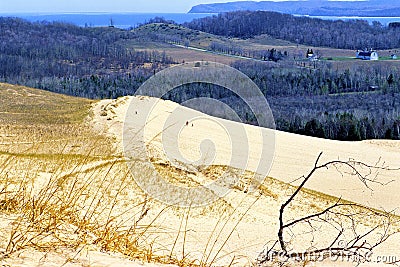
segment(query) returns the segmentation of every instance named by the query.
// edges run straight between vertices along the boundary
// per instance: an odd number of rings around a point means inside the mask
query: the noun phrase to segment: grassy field
[[[293,61],[293,67],[295,62],[304,61],[307,63],[306,55],[307,49],[312,49],[321,59],[321,63],[330,64],[332,68],[341,69],[345,69],[353,67],[376,64],[375,62],[359,60],[355,58],[356,51],[345,49],[337,49],[325,47],[315,47],[295,44],[287,41],[273,38],[267,35],[262,35],[252,38],[244,40],[236,38],[227,38],[193,30],[181,26],[166,24],[149,24],[134,30],[140,34],[154,34],[169,35],[187,39],[190,43],[191,47],[203,49],[207,50],[212,42],[216,42],[228,46],[232,46],[243,49],[245,51],[261,51],[275,49],[281,52],[287,52],[289,56],[285,59],[285,64]],[[235,61],[244,59],[230,57],[229,55],[215,54],[199,51],[190,50],[182,47],[175,47],[171,45],[158,42],[150,42],[144,46],[143,43],[133,41],[129,46],[137,50],[146,50],[153,49],[161,52],[165,52],[179,63],[185,62],[202,61],[217,62],[225,64],[229,64]],[[379,52],[381,67],[389,67],[393,64],[397,64],[399,61],[391,59],[391,55],[398,50],[384,50]]]
[[[259,51],[275,49],[281,52],[287,52],[288,54],[284,64],[291,64],[295,67],[295,62],[303,61],[307,63],[306,54],[307,50],[311,49],[321,57],[320,64],[329,64],[331,68],[342,70],[360,66],[370,65],[374,67],[389,68],[394,65],[398,65],[400,60],[392,60],[391,55],[399,51],[395,49],[378,51],[380,58],[379,63],[375,62],[359,60],[355,58],[356,51],[347,49],[337,49],[325,47],[315,47],[297,44],[263,35],[248,39],[228,38],[189,29],[181,26],[166,24],[149,24],[134,30],[139,34],[145,35],[158,34],[172,36],[187,39],[191,47],[203,49],[207,50],[212,42],[216,42],[224,45],[228,47],[232,46],[243,49],[245,51]],[[182,47],[177,47],[165,43],[155,42],[149,42],[145,43],[132,41],[128,46],[137,50],[146,50],[153,49],[161,52],[165,52],[174,59],[178,63],[186,62],[201,61],[217,62],[225,64],[229,64],[235,61],[244,59],[230,57],[229,55],[215,54],[199,51],[190,50]],[[315,66],[318,67],[318,62]]]

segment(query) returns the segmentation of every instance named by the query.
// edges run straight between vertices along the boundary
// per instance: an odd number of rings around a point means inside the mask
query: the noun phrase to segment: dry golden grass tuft
[[[27,126],[33,124],[58,124],[79,123],[87,117],[90,106],[94,101],[86,99],[73,97],[21,86],[0,83],[0,101],[1,111],[0,124],[15,124]]]
[[[130,176],[121,155],[115,152],[113,141],[101,134],[95,132],[84,122],[89,114],[93,101],[60,95],[19,86],[0,84],[2,114],[0,122],[0,213],[13,214],[12,230],[8,233],[1,233],[9,235],[7,243],[0,246],[3,251],[0,258],[4,259],[19,251],[30,247],[46,251],[62,247],[78,249],[84,246],[94,246],[101,250],[120,252],[132,258],[150,257],[147,248],[139,243],[144,234],[152,229],[150,224],[145,227],[139,224],[148,211],[144,195],[128,196],[133,192],[139,192]]]

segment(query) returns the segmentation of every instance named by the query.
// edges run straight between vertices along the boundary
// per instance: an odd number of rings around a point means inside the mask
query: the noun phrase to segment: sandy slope
[[[149,149],[151,156],[171,160],[178,159],[196,165],[228,165],[242,168],[242,158],[232,157],[232,147],[242,156],[248,159],[246,166],[247,170],[256,171],[260,164],[261,152],[263,147],[269,150],[274,149],[273,158],[269,155],[263,158],[265,165],[271,164],[267,161],[272,159],[272,166],[267,175],[285,182],[290,182],[308,173],[314,165],[318,155],[323,152],[320,163],[338,159],[343,160],[353,159],[371,165],[385,166],[391,168],[400,168],[400,141],[379,140],[356,142],[345,142],[321,139],[265,129],[217,119],[178,105],[170,101],[160,101],[146,97],[127,97],[114,101],[107,100],[99,103],[95,108],[95,114],[100,114],[102,107],[107,111],[108,116],[95,116],[94,120],[98,127],[102,126],[121,143],[124,121],[128,126],[129,130],[136,133],[143,131],[146,142],[150,142]],[[380,170],[377,177],[380,182],[389,183],[386,187],[379,184],[370,184],[373,191],[369,190],[356,178],[347,174],[348,170],[343,169],[340,174],[337,170],[319,171],[306,187],[318,191],[343,198],[372,207],[392,210],[399,207],[400,199],[400,172]],[[150,106],[154,106],[151,114],[140,114]],[[145,121],[141,116],[148,117],[146,127],[137,122]],[[237,133],[244,129],[247,139]],[[177,127],[178,131],[170,133],[170,127]],[[188,127],[184,127],[186,120],[190,122]],[[131,106],[127,117],[125,118],[129,105]],[[175,137],[175,132],[179,132],[179,138]],[[375,177],[376,172],[369,177]],[[270,142],[265,144],[263,140]]]

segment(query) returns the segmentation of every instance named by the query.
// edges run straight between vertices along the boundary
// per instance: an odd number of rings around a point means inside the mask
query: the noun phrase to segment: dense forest
[[[366,20],[354,20],[346,21],[338,20],[334,21],[305,17],[301,17],[274,12],[262,11],[250,12],[252,11],[236,11],[203,18],[194,20],[183,25],[190,28],[222,36],[244,38],[249,38],[263,34],[267,34],[275,38],[286,40],[296,43],[320,47],[327,47],[345,49],[362,49],[366,48],[379,49],[391,49],[400,47],[400,29],[393,27],[387,27],[378,22],[374,22],[371,26]]]
[[[399,139],[400,111],[400,70],[396,66],[379,62],[352,66],[342,69],[335,68],[330,61],[322,61],[312,65],[298,66],[294,64],[290,65],[287,60],[281,63],[281,57],[285,57],[284,53],[272,49],[263,51],[255,51],[253,56],[264,57],[265,62],[251,60],[235,61],[232,66],[249,76],[259,87],[270,103],[278,129],[291,132],[320,137],[343,140],[359,140],[375,138],[386,138]],[[94,28],[84,28],[64,23],[51,23],[45,22],[31,23],[15,18],[0,18],[0,81],[24,85],[66,94],[91,98],[114,98],[125,95],[132,95],[143,82],[156,72],[176,62],[164,52],[146,50],[136,51],[130,44],[160,41],[168,35],[143,31],[139,29],[125,30],[110,27]],[[243,122],[255,124],[254,115],[229,90],[206,84],[191,84],[174,89],[166,98],[181,103],[191,98],[203,96],[219,99],[235,109]],[[186,29],[175,34],[171,33],[167,42],[188,39],[199,32]],[[226,51],[226,46],[213,42],[214,50]],[[171,27],[161,21],[157,21],[158,25],[165,28]],[[237,53],[234,48],[230,53]],[[344,33],[339,28],[335,30]]]
[[[132,32],[111,27],[95,28],[84,28],[65,23],[52,23],[44,22],[32,23],[16,18],[0,18],[0,80],[4,82],[22,84],[33,87],[73,95],[92,98],[117,97],[128,93],[133,94],[140,84],[163,66],[173,63],[172,59],[165,54],[154,51],[136,51],[125,46],[122,41],[137,38]],[[151,69],[143,67],[144,63],[151,63]]]

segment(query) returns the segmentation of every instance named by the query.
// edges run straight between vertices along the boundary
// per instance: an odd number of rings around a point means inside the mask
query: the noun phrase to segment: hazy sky
[[[0,0],[0,12],[3,13],[30,12],[136,12],[167,13],[176,12],[180,13],[189,11],[192,6],[202,3],[228,2],[241,1],[239,0],[176,0],[172,1],[164,0]]]

